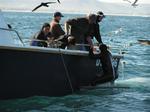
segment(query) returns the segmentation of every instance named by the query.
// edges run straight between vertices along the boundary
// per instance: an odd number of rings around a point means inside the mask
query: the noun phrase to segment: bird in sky
[[[59,4],[60,2],[61,4],[60,0],[57,0]]]
[[[135,0],[133,4],[132,2],[132,6],[137,6],[137,4],[135,4],[139,1],[137,0]]]
[[[131,5],[135,7],[139,5],[135,3],[139,2],[137,1],[139,0],[135,0],[133,3],[129,0],[122,0],[124,1],[128,1],[126,2],[131,3]]]
[[[42,3],[33,9],[32,12],[37,10],[39,8],[43,6],[45,7],[49,7],[48,3],[49,4],[53,4],[57,2],[47,2],[43,3],[42,1]]]
[[[124,1],[128,1],[126,2],[132,3],[132,2],[128,0],[122,0]]]

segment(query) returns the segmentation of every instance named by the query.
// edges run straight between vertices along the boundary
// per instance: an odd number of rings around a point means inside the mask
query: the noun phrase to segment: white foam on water
[[[112,31],[116,34],[120,33],[124,30],[121,28],[118,29],[114,31]]]
[[[120,86],[120,84],[125,86],[132,87],[146,87],[150,88],[150,84],[149,81],[150,83],[150,78],[142,77],[134,77],[136,78],[132,78],[124,80],[120,80],[116,81],[116,84],[119,84]]]

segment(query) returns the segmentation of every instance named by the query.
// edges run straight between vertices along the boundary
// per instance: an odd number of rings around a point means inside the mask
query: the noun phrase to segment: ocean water
[[[35,96],[27,98],[21,99],[16,99],[10,100],[0,101],[0,112],[150,112],[150,46],[146,45],[142,45],[138,43],[137,39],[150,39],[150,17],[116,16],[106,16],[106,17],[101,24],[101,33],[103,42],[110,46],[113,51],[117,53],[121,52],[125,52],[124,57],[121,61],[119,68],[119,72],[120,74],[119,78],[116,82],[114,88],[102,88],[98,86],[93,89],[85,90],[75,94],[62,97],[57,97]],[[41,27],[44,22],[50,22],[52,18],[52,14],[44,13],[22,13],[8,12],[4,12],[4,16],[6,19],[7,23],[11,24],[11,26],[19,32],[23,39],[27,44],[31,37],[35,32],[39,31]],[[71,18],[85,16],[81,15],[63,14],[66,16],[62,19],[61,24],[63,24],[67,19]]]

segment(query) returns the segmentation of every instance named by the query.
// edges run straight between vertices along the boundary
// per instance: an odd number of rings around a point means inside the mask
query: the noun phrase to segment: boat
[[[119,62],[122,57],[123,56],[118,54],[116,55],[108,56],[106,63],[110,63],[104,68],[110,73],[106,74],[103,69],[104,67],[102,63],[100,58],[91,58],[89,55],[89,51],[71,50],[67,49],[53,48],[48,48],[32,46],[25,46],[17,31],[14,30],[9,27],[4,20],[4,17],[2,16],[2,12],[0,12],[0,100],[10,99],[23,98],[34,96],[62,96],[72,94],[79,91],[84,87],[93,86],[99,85],[107,83],[114,83],[119,76],[118,71]],[[12,36],[11,32],[15,32],[18,36],[18,40],[20,40],[20,44],[16,44]],[[95,52],[98,54],[100,51]]]

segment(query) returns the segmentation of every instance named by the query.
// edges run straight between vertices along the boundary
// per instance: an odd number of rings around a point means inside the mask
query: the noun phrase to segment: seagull
[[[124,1],[128,1],[126,2],[132,3],[132,2],[128,0],[122,0]]]
[[[57,0],[59,4],[60,2],[61,4],[60,0]]]
[[[49,2],[43,3],[42,1],[42,3],[33,9],[32,12],[43,6],[45,7],[49,7],[48,3],[49,4],[53,4],[57,2]]]
[[[139,0],[135,0],[133,3],[129,0],[122,0],[124,1],[128,1],[126,2],[131,3],[131,5],[135,7],[139,5],[135,3],[139,2],[137,1]]]
[[[133,4],[132,2],[132,6],[137,6],[137,4],[135,4],[139,1],[137,0],[135,0]]]

